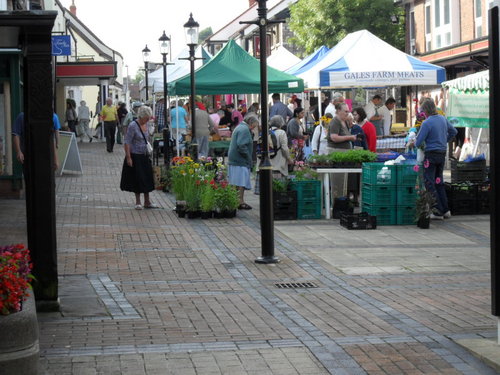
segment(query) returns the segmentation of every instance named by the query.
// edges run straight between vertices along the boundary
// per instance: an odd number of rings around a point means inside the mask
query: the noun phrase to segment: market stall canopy
[[[180,52],[172,62],[173,65],[168,65],[167,70],[167,82],[172,82],[190,73],[190,64],[189,60],[184,60],[189,57],[189,49],[186,48]],[[149,79],[152,83],[153,93],[163,93],[163,67],[160,68],[149,74]],[[195,51],[195,57],[200,58],[198,57],[204,58],[195,60],[195,69],[196,69],[207,63],[213,56],[202,46],[198,46]]]
[[[268,58],[267,61],[267,65],[281,71],[285,71],[292,66],[300,62],[300,58],[296,56],[283,46],[279,46],[278,48],[274,50]]]
[[[260,61],[251,56],[231,39],[208,63],[198,69],[195,74],[196,82],[196,93],[203,95],[230,94],[245,94],[260,93]],[[282,72],[268,66],[268,86],[269,92],[301,92],[304,88],[303,80],[292,75]],[[190,76],[187,75],[169,84],[169,93],[172,95],[189,95],[191,90],[190,85]]]
[[[448,81],[443,82],[442,86],[448,89],[448,103],[446,113],[449,121],[456,127],[464,127],[485,128],[489,127],[489,71],[486,70]]]
[[[324,57],[328,53],[329,49],[325,46],[321,46],[314,52],[287,70],[285,72],[294,75],[298,75],[310,69]]]
[[[418,85],[437,85],[445,80],[445,68],[424,62],[393,47],[366,30],[362,30],[347,35],[334,47],[315,65],[305,73],[297,75],[304,80],[308,89],[328,88],[371,87]]]

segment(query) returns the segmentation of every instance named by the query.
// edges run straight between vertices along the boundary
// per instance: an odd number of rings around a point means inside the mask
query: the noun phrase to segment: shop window
[[[478,38],[482,37],[482,0],[475,0],[475,4],[474,8],[475,14],[475,37]]]
[[[445,47],[451,45],[451,0],[434,0],[434,33],[435,43],[434,47],[437,49]]]

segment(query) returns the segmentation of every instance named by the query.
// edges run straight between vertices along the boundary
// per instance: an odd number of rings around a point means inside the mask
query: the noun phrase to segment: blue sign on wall
[[[59,36],[52,36],[52,55],[55,56],[66,56],[71,55],[71,37],[68,35],[63,35]]]

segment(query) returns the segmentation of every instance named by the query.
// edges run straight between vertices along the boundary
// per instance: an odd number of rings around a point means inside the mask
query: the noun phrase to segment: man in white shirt
[[[384,136],[390,136],[390,131],[392,123],[392,110],[394,109],[396,102],[394,98],[388,98],[383,106],[378,109],[378,114],[382,117],[383,125],[382,131]]]
[[[376,131],[377,136],[383,135],[383,118],[379,112],[382,103],[382,99],[380,95],[375,95],[372,99],[364,108],[367,116],[367,120],[374,124]]]
[[[345,100],[342,94],[338,92],[335,92],[332,97],[332,100],[325,110],[325,112],[323,115],[327,114],[328,113],[332,114],[333,118],[336,114],[336,110],[335,108],[336,104],[344,103],[346,101]]]

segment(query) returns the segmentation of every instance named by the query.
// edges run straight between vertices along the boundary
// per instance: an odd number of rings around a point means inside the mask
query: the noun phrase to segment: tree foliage
[[[199,36],[198,41],[199,44],[203,43],[204,40],[213,34],[212,28],[211,27],[207,27],[199,32]]]
[[[289,25],[295,36],[291,41],[305,49],[306,53],[311,53],[320,46],[325,45],[331,48],[349,33],[365,29],[400,50],[404,50],[405,38],[404,17],[400,17],[400,24],[393,24],[389,17],[394,14],[403,15],[403,9],[394,6],[393,0],[299,0],[294,4],[290,6],[290,18]]]

